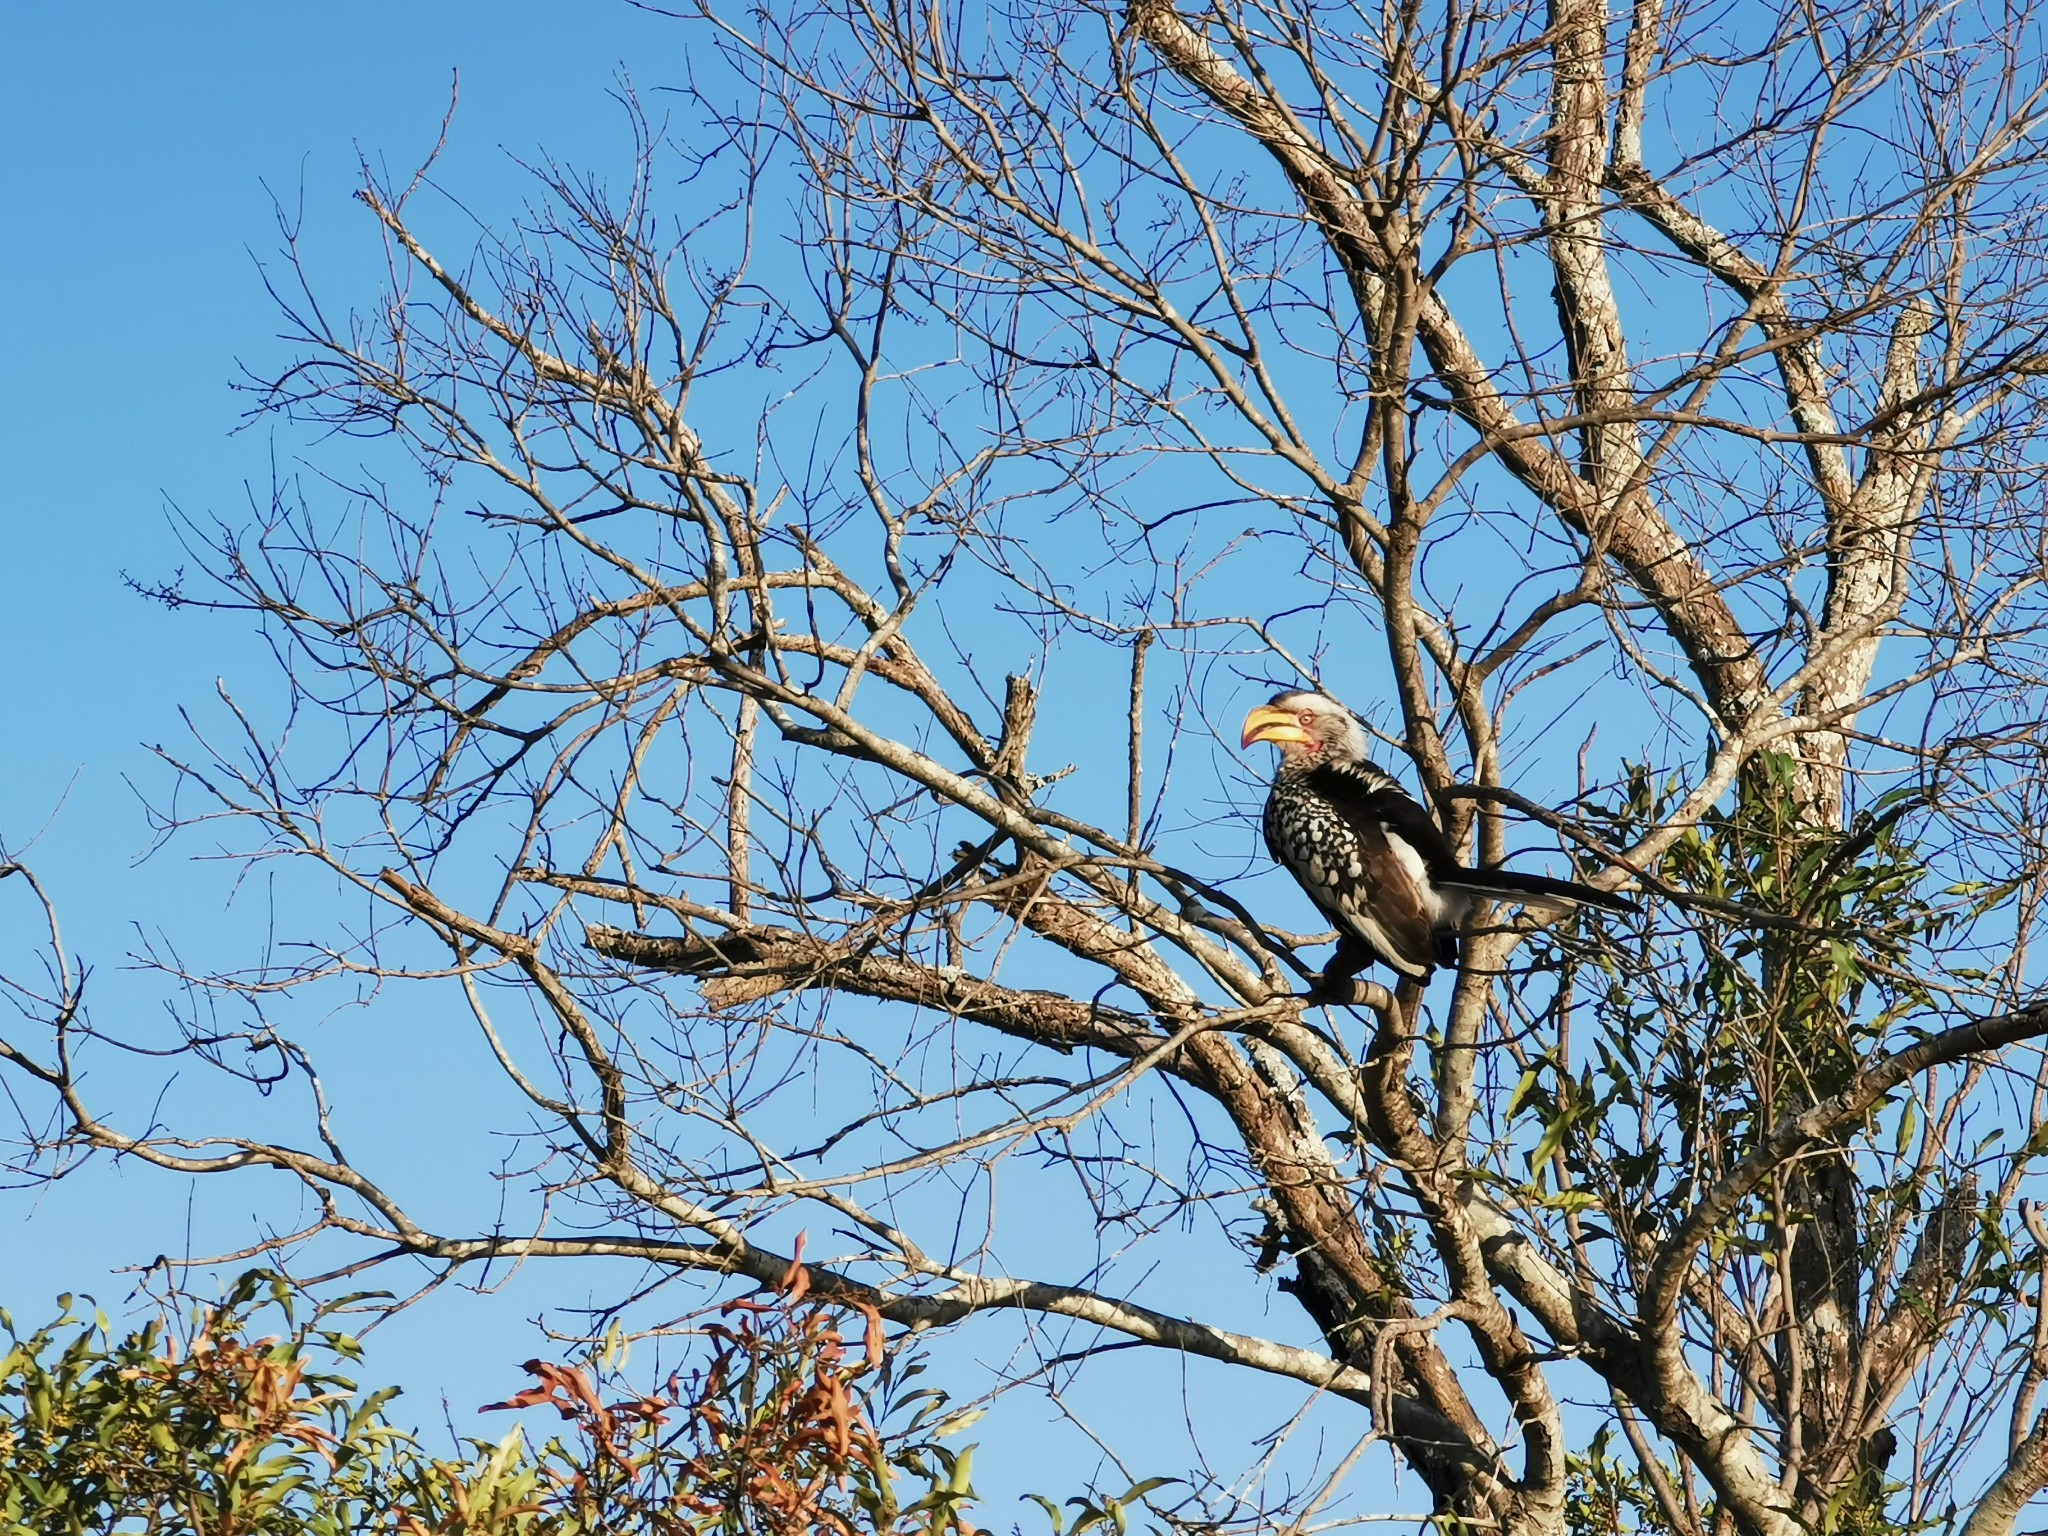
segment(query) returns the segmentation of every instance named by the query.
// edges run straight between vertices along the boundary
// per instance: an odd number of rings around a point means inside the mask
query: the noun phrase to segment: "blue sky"
[[[0,312],[0,428],[7,455],[0,561],[9,576],[0,632],[5,652],[0,838],[38,868],[61,906],[69,946],[94,968],[91,989],[102,1024],[157,1002],[123,961],[145,939],[235,941],[260,907],[225,908],[225,871],[174,855],[143,861],[151,835],[132,781],[162,787],[142,744],[177,739],[183,702],[204,710],[221,675],[246,684],[266,667],[260,642],[231,619],[165,612],[132,594],[122,579],[161,580],[182,564],[169,510],[234,519],[269,481],[274,444],[265,426],[237,433],[249,401],[232,387],[243,363],[258,367],[281,354],[257,267],[279,248],[277,206],[304,211],[304,241],[317,266],[370,253],[368,218],[350,200],[358,159],[408,166],[432,146],[458,69],[462,104],[444,170],[483,206],[517,198],[521,176],[506,155],[543,147],[571,161],[603,161],[624,141],[607,91],[630,55],[657,72],[673,61],[677,32],[621,5],[512,4],[127,4],[14,11],[0,65],[7,223],[0,273],[10,300]],[[247,1229],[254,1187],[200,1187],[101,1160],[54,1189],[0,1195],[0,1303],[28,1322],[62,1289],[93,1291],[116,1314],[135,1282],[113,1270]],[[370,1375],[407,1384],[414,1415],[431,1423],[444,1392],[457,1413],[517,1388],[515,1362],[537,1351],[529,1319],[547,1302],[577,1300],[575,1286],[522,1278],[502,1291],[396,1320],[375,1346]],[[417,1127],[444,1119],[456,1085],[401,1078],[379,1084],[380,1111]],[[419,1021],[371,1010],[363,1028],[396,1032]],[[25,910],[8,907],[15,943]]]
[[[349,201],[359,157],[409,165],[431,146],[459,68],[462,112],[447,167],[485,202],[514,193],[518,174],[504,154],[545,145],[569,158],[607,153],[621,124],[604,95],[626,56],[675,48],[674,33],[619,5],[121,4],[16,10],[0,60],[7,236],[0,249],[7,304],[0,311],[0,423],[8,467],[0,542],[9,588],[0,623],[5,654],[0,838],[38,867],[61,906],[71,947],[94,968],[92,990],[105,1023],[155,1003],[123,958],[168,918],[174,939],[249,924],[248,906],[225,912],[223,872],[174,856],[142,861],[151,836],[132,782],[153,782],[145,744],[177,738],[181,702],[204,707],[218,676],[260,676],[263,648],[233,620],[165,612],[130,593],[122,579],[161,580],[182,563],[168,510],[234,518],[271,475],[268,429],[236,433],[249,402],[232,387],[241,369],[280,355],[256,264],[278,249],[277,206],[304,210],[306,244],[320,263],[364,252],[367,218]],[[222,1230],[207,1204],[247,1202],[254,1191],[199,1189],[101,1163],[55,1189],[0,1199],[0,1301],[33,1318],[59,1288],[93,1289],[112,1307],[134,1283],[109,1268],[184,1249],[189,1228]],[[383,1359],[420,1391],[449,1390],[460,1405],[530,1349],[531,1294],[466,1300],[460,1341],[445,1349],[389,1350]],[[427,1097],[394,1083],[386,1112],[418,1113]]]
[[[0,267],[9,301],[0,312],[0,430],[6,446],[4,569],[0,840],[39,869],[62,911],[69,948],[93,968],[91,994],[102,1026],[161,1007],[159,992],[125,961],[142,944],[245,944],[264,907],[246,893],[229,908],[229,868],[191,861],[189,845],[146,860],[152,837],[138,793],[164,783],[145,747],[182,734],[181,705],[205,711],[219,677],[246,688],[269,666],[255,635],[230,617],[168,613],[133,594],[123,579],[166,580],[183,564],[171,513],[236,520],[298,446],[243,423],[250,401],[233,382],[283,355],[257,263],[276,263],[279,207],[302,221],[302,246],[343,297],[372,297],[376,251],[368,218],[351,201],[359,156],[395,168],[413,165],[433,144],[458,69],[461,108],[439,178],[481,212],[516,207],[523,179],[509,157],[544,150],[573,165],[622,165],[626,125],[606,94],[623,70],[656,84],[679,68],[681,30],[614,4],[113,5],[17,9],[0,66],[8,220]],[[119,1267],[250,1239],[250,1208],[276,1191],[229,1179],[190,1190],[171,1177],[100,1160],[53,1188],[0,1193],[0,1303],[31,1322],[60,1290],[88,1290],[118,1316],[136,1282]],[[375,1338],[368,1378],[403,1382],[414,1421],[433,1424],[445,1396],[459,1430],[503,1432],[466,1411],[518,1387],[512,1363],[538,1351],[529,1319],[618,1276],[522,1274],[491,1295],[453,1294],[403,1315]],[[373,1007],[344,1022],[370,1045],[354,1059],[379,1113],[404,1123],[411,1156],[483,1129],[458,1083],[431,1072],[377,1075],[378,1049],[434,1027],[428,1007],[410,1003]],[[983,1450],[978,1481],[997,1499],[1020,1487],[1076,1492],[1091,1464],[1051,1473],[1028,1437]],[[1238,1383],[1227,1399],[1201,1391],[1208,1366],[1151,1390],[1195,1389],[1191,1413],[1240,1411],[1266,1388]],[[982,1359],[1003,1359],[1014,1332],[999,1322],[976,1337]],[[18,956],[25,907],[8,905],[5,953]],[[1276,1329],[1299,1329],[1292,1305],[1267,1293]],[[983,1518],[1007,1526],[1016,1506],[990,1503]],[[1275,1387],[1263,1416],[1283,1414],[1289,1391]]]
[[[90,7],[29,7],[12,14],[0,72],[8,231],[0,256],[8,298],[0,331],[9,365],[0,384],[0,418],[9,448],[4,542],[11,598],[0,618],[8,655],[5,828],[17,844],[78,778],[42,861],[55,872],[81,857],[109,860],[97,897],[185,876],[128,871],[146,837],[119,780],[134,765],[133,745],[174,729],[173,702],[207,689],[241,640],[230,628],[168,617],[125,594],[123,571],[148,580],[178,565],[166,504],[233,516],[249,483],[267,482],[269,443],[259,434],[232,436],[248,403],[230,387],[240,363],[276,357],[275,324],[254,264],[279,245],[273,200],[306,209],[306,243],[319,259],[363,246],[367,222],[348,200],[357,158],[408,164],[431,146],[456,68],[462,72],[461,124],[446,169],[487,202],[517,179],[500,150],[547,146],[570,158],[604,153],[620,125],[603,94],[625,55],[675,48],[675,34],[618,5],[134,5]]]

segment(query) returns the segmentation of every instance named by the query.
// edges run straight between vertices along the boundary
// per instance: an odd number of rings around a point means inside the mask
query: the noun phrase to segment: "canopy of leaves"
[[[561,1430],[537,1447],[522,1428],[436,1456],[390,1417],[396,1387],[363,1392],[347,1372],[361,1358],[358,1341],[338,1328],[346,1301],[304,1310],[283,1278],[262,1270],[244,1274],[221,1304],[196,1310],[184,1328],[162,1318],[118,1337],[103,1313],[83,1314],[68,1296],[58,1319],[25,1335],[1,1312],[11,1346],[0,1364],[0,1530],[66,1536],[122,1531],[198,1536],[333,1536],[374,1531],[406,1536],[594,1536],[597,1532],[770,1536],[967,1536],[972,1450],[942,1443],[979,1415],[949,1414],[943,1393],[911,1386],[922,1366],[890,1348],[871,1311],[853,1348],[839,1331],[843,1312],[808,1298],[800,1268],[780,1290],[730,1303],[703,1328],[695,1363],[640,1391],[625,1385],[625,1351],[615,1336],[579,1362],[526,1361],[534,1385],[490,1409],[554,1408]],[[279,1319],[285,1331],[256,1337],[257,1324]]]

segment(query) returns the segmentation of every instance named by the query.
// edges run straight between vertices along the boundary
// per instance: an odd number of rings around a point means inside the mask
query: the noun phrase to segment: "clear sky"
[[[237,433],[250,400],[233,388],[242,366],[277,358],[276,321],[257,268],[279,249],[278,207],[301,210],[315,263],[362,252],[369,219],[350,201],[358,159],[411,165],[432,145],[458,69],[462,106],[446,169],[485,203],[516,198],[519,174],[505,152],[599,158],[616,148],[620,121],[605,93],[630,58],[657,74],[672,61],[677,33],[622,5],[541,3],[115,4],[13,8],[0,58],[6,234],[0,241],[0,437],[6,460],[0,540],[7,599],[0,607],[0,838],[44,875],[63,911],[69,945],[94,968],[91,989],[102,1024],[155,1000],[124,959],[150,936],[185,941],[252,919],[247,904],[227,912],[220,875],[177,854],[143,862],[151,836],[135,786],[163,787],[143,744],[177,739],[181,703],[204,709],[218,677],[257,679],[267,666],[259,641],[233,619],[168,613],[131,593],[123,579],[163,580],[182,563],[169,511],[235,519],[269,479],[274,443],[265,426]],[[54,1190],[0,1196],[0,1302],[28,1321],[61,1289],[92,1290],[115,1312],[134,1282],[109,1270],[186,1248],[189,1229],[246,1231],[253,1189],[199,1188],[100,1161]],[[502,1296],[464,1301],[458,1333],[445,1312],[426,1326],[400,1321],[375,1365],[422,1393],[470,1406],[514,1388],[510,1364],[536,1351],[527,1319],[540,1304],[517,1286]],[[421,1113],[425,1097],[394,1084],[390,1113]],[[5,909],[15,943],[23,908]]]
[[[4,123],[0,423],[6,468],[0,552],[8,599],[0,605],[0,841],[39,869],[63,910],[68,945],[93,967],[91,994],[102,1026],[161,1005],[154,984],[127,964],[138,946],[235,940],[261,904],[226,905],[228,869],[191,862],[188,847],[145,860],[152,836],[139,794],[166,782],[146,747],[181,735],[181,706],[206,709],[218,678],[261,679],[269,662],[253,633],[230,617],[164,612],[125,585],[169,579],[182,562],[172,512],[236,520],[296,446],[242,423],[250,402],[234,381],[282,355],[258,263],[277,265],[280,208],[303,220],[303,244],[316,268],[373,255],[369,218],[351,202],[358,159],[410,167],[432,146],[458,69],[461,107],[439,178],[480,210],[516,207],[522,176],[510,157],[544,150],[574,165],[623,164],[623,121],[606,94],[622,71],[653,85],[678,71],[681,30],[607,0],[576,3],[134,4],[114,4],[15,7],[0,60],[0,123]],[[25,1323],[42,1317],[59,1290],[88,1290],[118,1316],[136,1284],[120,1267],[248,1236],[257,1190],[231,1179],[190,1190],[169,1176],[99,1160],[54,1188],[0,1193],[0,1302]],[[576,1301],[583,1276],[517,1277],[498,1295],[442,1298],[399,1319],[374,1343],[368,1378],[403,1382],[414,1422],[433,1422],[443,1395],[463,1432],[503,1432],[466,1412],[519,1386],[512,1363],[539,1351],[529,1320],[547,1305]],[[380,1112],[405,1119],[413,1147],[466,1134],[461,1084],[421,1077],[377,1084]],[[1075,1492],[1091,1467],[1053,1473],[1021,1448],[1011,1468],[982,1453],[984,1493],[1027,1486]],[[420,1018],[390,1008],[350,1024],[371,1033],[422,1028]],[[6,956],[19,956],[25,907],[6,905]],[[983,1340],[993,1358],[1006,1349],[998,1321]],[[374,293],[368,279],[335,287],[362,300]],[[1266,1388],[1235,1384],[1231,1407]],[[982,1515],[1008,1526],[1014,1504]]]

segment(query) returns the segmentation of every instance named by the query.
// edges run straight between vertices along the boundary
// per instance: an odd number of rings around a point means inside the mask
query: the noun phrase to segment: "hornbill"
[[[1623,912],[1635,910],[1634,902],[1584,884],[1537,875],[1465,867],[1429,813],[1368,758],[1365,733],[1346,707],[1321,693],[1290,690],[1250,713],[1245,722],[1241,745],[1264,741],[1277,746],[1282,756],[1263,812],[1264,837],[1272,857],[1289,871],[1342,935],[1327,976],[1347,977],[1377,959],[1408,978],[1427,978],[1435,966],[1457,964],[1459,927],[1476,900],[1492,899],[1555,915],[1583,903]]]

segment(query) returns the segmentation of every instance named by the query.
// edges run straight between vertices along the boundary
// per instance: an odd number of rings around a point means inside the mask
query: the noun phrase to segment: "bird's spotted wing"
[[[1461,868],[1455,851],[1429,812],[1401,788],[1397,781],[1373,767],[1361,765],[1324,764],[1311,769],[1306,776],[1311,787],[1354,824],[1372,823],[1413,850],[1430,876]]]
[[[1317,906],[1341,928],[1366,943],[1395,970],[1412,977],[1426,977],[1439,957],[1427,867],[1439,847],[1448,857],[1448,846],[1423,809],[1400,791],[1350,773],[1320,768],[1307,774],[1283,775],[1266,802],[1265,835],[1272,856],[1291,872]]]

